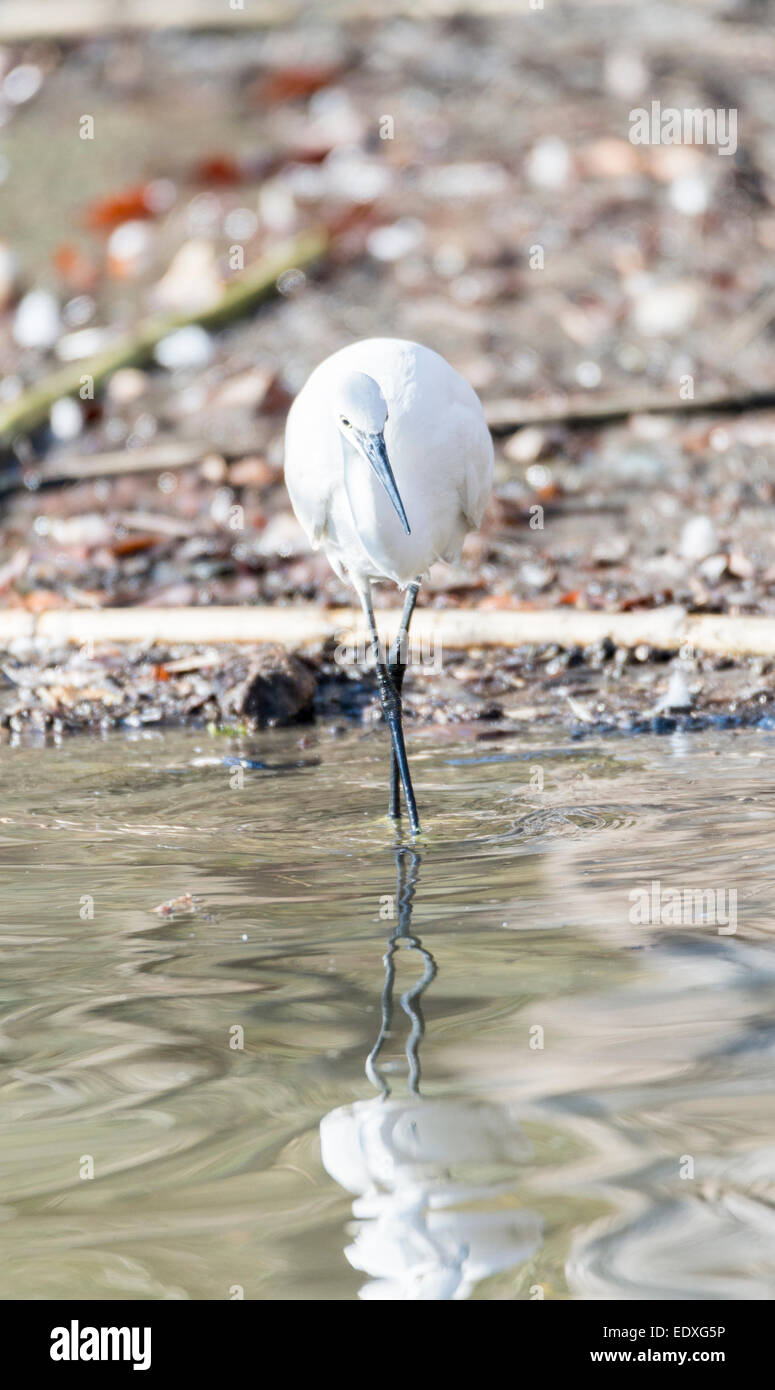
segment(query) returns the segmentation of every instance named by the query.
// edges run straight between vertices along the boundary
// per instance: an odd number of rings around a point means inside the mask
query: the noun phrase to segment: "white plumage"
[[[456,560],[466,531],[478,527],[492,486],[493,445],[478,398],[468,383],[438,353],[410,341],[379,338],[356,342],[329,357],[315,369],[292,406],[287,422],[285,464],[287,486],[296,515],[314,547],[322,546],[340,577],[345,569],[359,588],[364,579],[389,578],[402,587],[425,573],[437,559]],[[384,426],[384,440],[395,480],[412,533],[408,536],[382,484],[362,454],[346,437],[338,419],[342,416]],[[387,420],[382,422],[359,375],[378,384],[387,409]]]
[[[491,490],[493,461],[492,443],[480,402],[472,388],[440,355],[414,342],[379,338],[357,342],[329,357],[315,369],[293,404],[286,425],[285,477],[294,511],[315,549],[321,546],[340,577],[348,576],[360,597],[369,627],[384,714],[390,728],[393,750],[390,802],[390,816],[400,815],[399,780],[402,784],[413,834],[420,830],[403,737],[401,699],[409,626],[421,578],[436,560],[455,561],[467,531],[479,525]],[[398,636],[387,664],[380,648],[371,599],[371,580],[388,579],[408,590]]]

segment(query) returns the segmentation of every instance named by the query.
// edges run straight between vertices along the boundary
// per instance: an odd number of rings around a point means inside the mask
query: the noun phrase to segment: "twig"
[[[243,8],[229,6],[216,0],[166,0],[162,8],[156,0],[131,0],[131,5],[118,0],[71,0],[65,5],[46,0],[4,0],[0,8],[0,43],[35,39],[76,38],[114,32],[183,28],[189,30],[232,30],[289,27],[298,19],[301,7],[297,0],[246,0]],[[691,53],[732,63],[746,70],[769,72],[775,59],[775,41],[762,26],[729,22],[692,29]],[[428,22],[460,13],[460,0],[383,0],[379,12],[387,19],[409,19]],[[530,16],[526,6],[521,15],[513,0],[469,0],[466,9],[479,18],[507,16],[510,22]],[[654,26],[654,31],[638,35],[644,55],[675,60],[675,41],[671,32]],[[373,18],[373,7],[365,0],[338,0],[335,9],[338,24],[368,22]],[[610,0],[586,0],[586,9],[610,9]],[[619,0],[618,9],[635,8],[642,0]]]
[[[413,623],[413,638],[437,656],[445,648],[514,647],[555,643],[565,648],[592,645],[609,638],[615,645],[631,649],[642,645],[670,652],[686,647],[710,654],[775,656],[775,616],[689,614],[678,605],[638,613],[606,613],[573,609],[540,610],[419,609]],[[351,608],[326,610],[314,605],[245,607],[133,608],[86,610],[50,610],[37,615],[21,610],[0,611],[0,647],[20,637],[51,643],[134,643],[171,645],[274,642],[291,649],[333,638],[351,648],[365,640],[360,611]],[[401,615],[398,609],[380,611],[377,615],[381,636],[394,635]]]
[[[156,443],[152,446],[130,450],[126,449],[71,457],[57,458],[32,465],[11,464],[0,471],[0,495],[23,487],[30,474],[34,475],[36,488],[64,482],[78,481],[150,471],[160,472],[199,464],[211,449],[205,442],[180,443],[172,441]]]
[[[734,413],[775,407],[775,387],[765,390],[741,391],[702,391],[692,399],[673,398],[662,394],[647,395],[635,393],[593,397],[586,396],[558,397],[535,401],[523,401],[515,399],[495,400],[485,404],[485,412],[490,428],[495,435],[506,434],[526,425],[560,424],[577,427],[623,419],[634,414],[675,414],[704,412]]]
[[[725,351],[728,361],[767,329],[775,316],[775,286],[771,286],[758,299],[756,303],[743,314],[725,337]]]
[[[197,464],[211,451],[210,446],[202,441],[181,442],[170,440],[139,448],[118,450],[66,458],[54,458],[35,467],[39,483],[80,480],[149,471],[165,471]]]
[[[61,397],[78,393],[85,377],[91,377],[95,390],[119,368],[137,365],[150,359],[159,341],[179,328],[195,324],[213,329],[234,319],[274,293],[279,275],[287,269],[307,267],[321,258],[327,250],[330,238],[326,230],[316,229],[302,234],[273,248],[229,283],[215,305],[191,315],[161,315],[145,319],[122,341],[91,357],[74,362],[46,376],[23,392],[17,399],[0,409],[0,439],[7,441],[15,434],[33,429],[45,420],[53,403]]]
[[[52,5],[49,0],[4,0],[0,17],[0,41],[6,42],[32,39],[75,38],[124,30],[154,30],[159,28],[212,29],[244,29],[275,26],[293,21],[297,7],[286,0],[258,0],[241,8],[217,4],[210,0],[167,0],[162,12],[156,0],[133,0],[129,6],[118,0],[72,0],[66,5]]]
[[[116,518],[117,522],[127,530],[136,531],[149,535],[166,536],[176,538],[189,538],[195,533],[196,525],[194,521],[180,517],[153,513],[137,510],[137,511],[121,513]]]

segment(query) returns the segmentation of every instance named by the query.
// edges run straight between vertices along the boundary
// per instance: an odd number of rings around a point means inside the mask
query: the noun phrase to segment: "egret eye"
[[[339,418],[341,418],[341,424],[347,428],[351,428],[351,422],[343,416]]]

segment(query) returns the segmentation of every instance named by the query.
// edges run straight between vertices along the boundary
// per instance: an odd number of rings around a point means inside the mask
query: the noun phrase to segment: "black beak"
[[[377,434],[360,434],[358,441],[363,453],[383,487],[401,521],[407,535],[412,534],[390,464],[383,433]]]

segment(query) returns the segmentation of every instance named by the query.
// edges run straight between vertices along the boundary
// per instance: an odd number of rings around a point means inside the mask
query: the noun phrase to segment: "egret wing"
[[[460,482],[460,497],[463,513],[471,529],[478,529],[492,489],[493,463],[493,444],[478,397],[471,389],[469,400],[455,404],[455,424],[462,462],[462,476]]]
[[[335,457],[326,445],[325,433],[314,428],[314,416],[310,414],[302,392],[292,406],[287,420],[285,442],[285,470],[286,482],[292,505],[297,518],[307,535],[313,548],[318,549],[328,530],[333,492],[341,466],[337,470]]]

